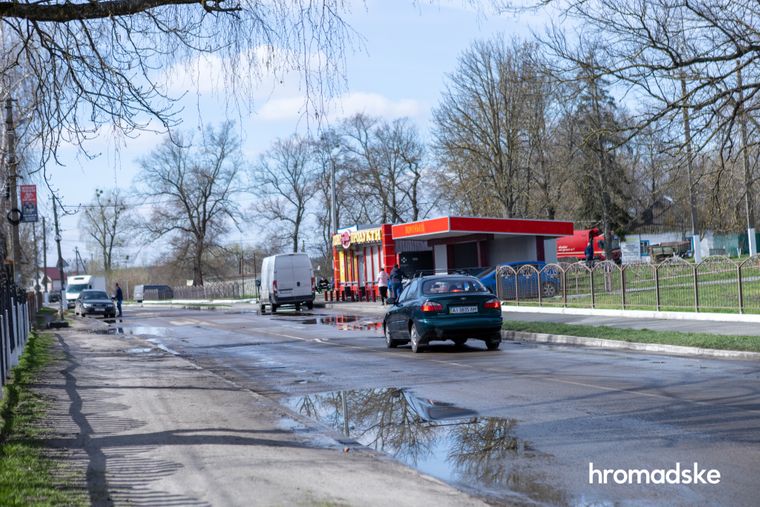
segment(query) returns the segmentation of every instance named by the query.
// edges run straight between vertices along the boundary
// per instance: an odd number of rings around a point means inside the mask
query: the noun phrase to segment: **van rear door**
[[[299,296],[310,296],[312,292],[312,276],[311,261],[307,255],[294,255],[292,265],[293,277],[295,281],[294,295]]]

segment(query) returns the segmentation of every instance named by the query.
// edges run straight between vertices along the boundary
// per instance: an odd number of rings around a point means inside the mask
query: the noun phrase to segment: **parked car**
[[[531,270],[520,272],[517,276],[517,290],[515,282],[515,275],[505,276],[500,277],[501,287],[501,299],[506,300],[515,300],[517,295],[522,299],[538,298],[539,282],[537,273]],[[541,297],[548,298],[558,296],[561,292],[561,274],[555,270],[544,270],[541,274]],[[509,266],[516,272],[526,265],[530,265],[540,272],[547,265],[542,261],[521,261],[502,264],[499,266]],[[496,293],[496,277],[498,268],[481,278],[481,282],[492,292]]]
[[[141,285],[135,285],[133,293],[133,297],[136,302],[141,303],[145,300],[169,300],[174,298],[173,290],[169,285],[146,284]]]
[[[79,315],[83,316],[101,314],[105,317],[116,317],[116,309],[114,303],[105,291],[91,289],[81,290],[75,302],[74,307],[75,315]]]
[[[301,305],[306,305],[309,310],[313,308],[315,296],[315,281],[311,261],[308,255],[304,253],[292,253],[270,256],[263,259],[262,266],[259,306],[260,311],[264,314],[267,304],[271,309],[272,313],[276,313],[277,309],[283,305],[294,305],[296,311],[300,311]]]
[[[435,275],[413,278],[397,298],[388,298],[390,308],[383,319],[383,329],[387,348],[394,348],[399,345],[411,342],[413,353],[421,352],[427,343],[437,340],[451,340],[458,346],[464,345],[469,338],[484,340],[489,351],[498,349],[501,342],[502,312],[500,303],[476,277],[461,275]]]

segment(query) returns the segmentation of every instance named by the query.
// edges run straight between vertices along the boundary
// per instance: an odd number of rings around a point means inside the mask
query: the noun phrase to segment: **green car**
[[[460,275],[435,275],[415,278],[404,288],[398,298],[389,298],[388,302],[391,306],[383,319],[383,327],[386,344],[389,349],[410,342],[413,352],[421,352],[426,344],[432,341],[452,340],[457,346],[463,346],[469,338],[484,340],[488,350],[497,350],[501,342],[502,312],[500,303],[488,289],[475,277]]]

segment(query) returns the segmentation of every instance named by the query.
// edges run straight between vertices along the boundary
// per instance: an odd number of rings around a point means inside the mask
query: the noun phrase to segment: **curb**
[[[575,308],[536,306],[528,306],[506,305],[502,304],[502,311],[506,313],[535,313],[615,317],[674,320],[687,320],[756,323],[760,323],[760,314],[679,312],[636,310],[605,309]]]
[[[573,345],[598,348],[630,350],[634,351],[675,355],[696,356],[704,356],[723,359],[735,359],[760,361],[760,353],[754,352],[713,349],[661,344],[654,344],[572,336],[518,331],[502,330],[502,338],[506,340],[516,340],[565,345]]]

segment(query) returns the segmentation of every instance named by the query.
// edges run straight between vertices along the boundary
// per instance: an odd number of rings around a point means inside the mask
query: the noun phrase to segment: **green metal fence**
[[[508,265],[497,268],[497,294],[500,299],[512,304],[563,307],[674,311],[760,313],[760,256],[753,256],[739,263],[725,256],[711,256],[696,264],[675,257],[658,264],[643,263],[620,266],[610,261],[598,262],[591,266],[583,262],[547,264],[540,270],[528,264],[516,270]]]

